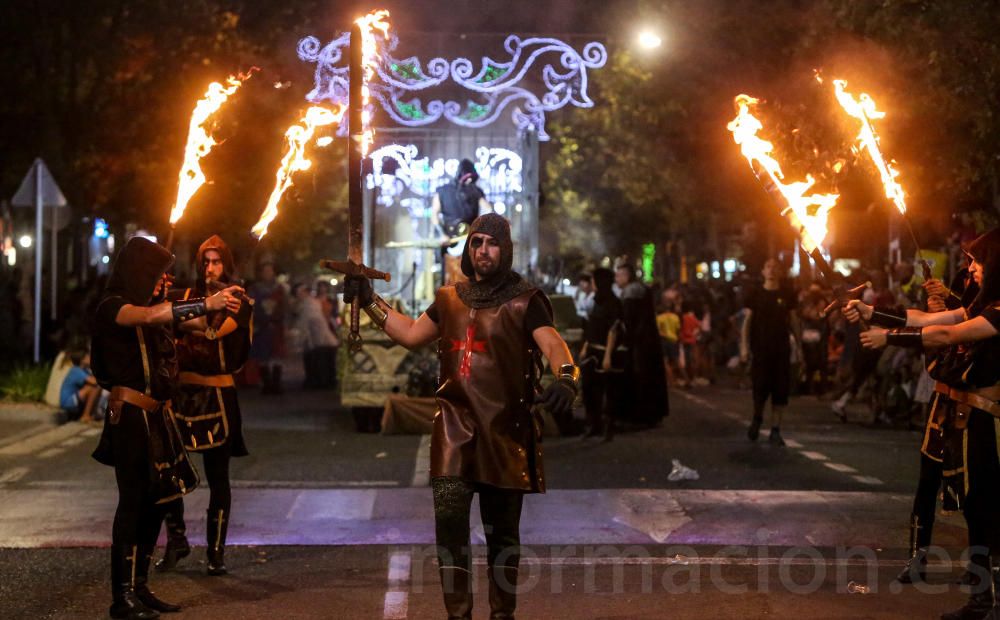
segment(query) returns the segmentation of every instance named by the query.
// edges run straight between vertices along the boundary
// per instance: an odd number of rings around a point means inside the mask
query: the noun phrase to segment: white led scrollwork
[[[398,43],[396,36],[380,47],[381,62],[378,71],[379,80],[369,85],[372,93],[386,114],[401,126],[418,127],[444,120],[463,127],[478,128],[491,125],[512,105],[511,118],[518,131],[535,131],[540,141],[549,139],[545,129],[545,113],[570,105],[583,108],[593,107],[594,103],[588,94],[588,70],[603,67],[607,61],[607,49],[599,42],[590,42],[579,52],[564,42],[554,38],[534,37],[524,39],[510,34],[503,44],[510,60],[499,61],[486,56],[477,72],[473,62],[465,57],[450,61],[435,57],[424,66],[415,56],[400,60],[391,56]],[[346,106],[348,71],[344,51],[349,43],[349,34],[343,34],[324,46],[316,37],[306,37],[298,43],[298,55],[302,60],[316,64],[314,75],[315,85],[306,98],[313,103],[327,101]],[[469,98],[463,103],[450,99],[421,98],[421,93],[450,79],[469,93]],[[539,95],[521,85],[527,75],[540,70],[545,92]],[[542,59],[554,57],[555,61],[543,63]]]

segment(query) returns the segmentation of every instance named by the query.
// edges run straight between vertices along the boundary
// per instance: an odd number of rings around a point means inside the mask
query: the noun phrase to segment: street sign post
[[[52,207],[52,233],[51,240],[52,250],[51,279],[52,289],[51,293],[52,319],[56,319],[57,256],[58,248],[57,243],[58,217],[56,207],[66,207],[67,202],[56,182],[41,158],[36,158],[11,201],[14,207],[27,207],[34,206],[36,211],[36,230],[34,244],[34,265],[35,269],[33,331],[33,358],[36,363],[40,361],[41,302],[43,234],[43,223],[44,207]]]

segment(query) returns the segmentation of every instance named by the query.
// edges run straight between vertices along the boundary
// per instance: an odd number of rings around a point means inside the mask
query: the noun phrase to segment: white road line
[[[874,561],[857,558],[814,558],[799,556],[787,557],[752,557],[726,556],[710,557],[677,555],[668,557],[641,557],[635,556],[613,557],[596,556],[586,557],[524,557],[520,559],[521,565],[555,566],[630,565],[676,565],[761,566],[830,566],[863,567],[871,566],[884,567],[907,566],[907,560],[887,560],[881,559]],[[958,568],[966,566],[963,561],[933,562],[927,565],[941,570]],[[487,558],[475,557],[472,563],[477,566],[487,565]]]
[[[65,440],[60,443],[59,446],[64,447],[70,447],[78,445],[84,442],[87,438],[81,435],[78,435]]]
[[[341,487],[396,487],[401,485],[397,480],[318,480],[296,481],[266,480],[233,480],[230,485],[234,488],[277,489],[321,489]]]
[[[78,434],[87,426],[77,422],[70,422],[46,431],[32,435],[19,442],[8,445],[0,449],[0,456],[21,456],[31,454],[49,447]]]
[[[800,454],[811,460],[820,461],[826,461],[830,459],[827,456],[821,453],[813,451],[800,451]]]
[[[99,435],[102,433],[102,429],[100,428],[91,427],[83,431],[82,435],[89,437],[94,437]]]
[[[30,470],[30,468],[21,466],[22,467],[14,467],[4,472],[0,473],[0,484],[14,482],[24,477]]]
[[[823,465],[835,471],[842,473],[854,474],[858,473],[856,469],[844,464],[833,462],[824,462]]]
[[[879,479],[875,477],[862,475],[853,475],[853,479],[860,483],[875,486],[882,485],[885,483]]]
[[[801,443],[793,439],[786,439],[785,442],[787,447],[795,449],[801,449],[805,447]]]
[[[420,443],[416,454],[414,472],[411,484],[414,487],[426,487],[429,483],[430,455],[431,445],[431,435],[421,435]]]
[[[36,456],[39,458],[46,459],[51,458],[55,456],[60,455],[64,452],[65,448],[55,447],[41,452]]]
[[[405,620],[408,616],[408,587],[411,571],[411,557],[409,552],[394,552],[389,556],[388,577],[388,588],[384,598],[383,620]]]

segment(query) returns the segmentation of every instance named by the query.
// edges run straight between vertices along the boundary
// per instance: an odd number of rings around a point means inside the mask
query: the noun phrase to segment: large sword
[[[323,268],[338,272],[346,276],[362,276],[372,279],[380,279],[388,282],[391,278],[390,274],[373,269],[363,264],[363,197],[362,190],[363,130],[363,101],[362,92],[364,77],[362,62],[363,56],[361,27],[356,22],[352,28],[350,40],[348,127],[349,131],[349,179],[348,256],[346,260],[321,260],[319,264]],[[360,307],[358,300],[354,299],[351,303],[349,345],[351,352],[359,351],[363,343],[359,333]]]

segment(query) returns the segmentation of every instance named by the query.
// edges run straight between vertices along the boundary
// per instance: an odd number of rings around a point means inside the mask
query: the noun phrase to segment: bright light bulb
[[[494,206],[495,212],[500,215],[504,215],[506,211],[506,207],[505,203],[501,202],[497,202]]]
[[[21,247],[26,249],[31,247],[33,241],[31,236],[27,235],[22,235],[19,239],[19,243]]]
[[[330,145],[333,141],[333,137],[329,136],[324,136],[316,139],[316,146],[322,148]]]
[[[660,47],[662,43],[661,37],[652,32],[647,30],[640,33],[638,37],[638,42],[640,46],[646,49],[654,49]]]

